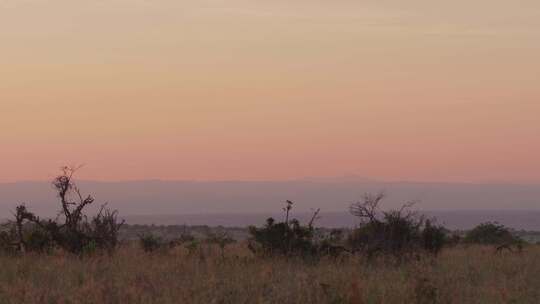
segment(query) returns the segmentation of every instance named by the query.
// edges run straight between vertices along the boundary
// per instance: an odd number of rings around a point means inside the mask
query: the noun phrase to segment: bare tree
[[[319,214],[321,209],[319,208],[315,210],[310,221],[309,222],[308,227],[309,229],[313,229],[313,226],[314,222],[320,218]]]
[[[80,167],[76,168],[67,166],[62,168],[62,174],[54,179],[53,185],[57,191],[61,202],[63,216],[65,217],[65,225],[69,230],[74,231],[78,230],[78,226],[83,219],[82,211],[86,206],[91,204],[94,202],[94,198],[89,195],[84,199],[79,189],[73,181],[73,176]],[[70,199],[70,194],[74,194],[79,202]]]
[[[288,200],[286,202],[286,207],[283,208],[283,210],[286,214],[285,223],[288,227],[289,224],[289,215],[291,210],[294,203],[292,201]]]
[[[377,213],[379,212],[378,207],[379,203],[383,200],[385,196],[384,192],[380,192],[374,195],[370,193],[365,193],[363,196],[363,201],[354,203],[350,207],[350,213],[364,221],[377,222]]]
[[[412,208],[416,203],[415,201],[407,202],[399,209],[384,211],[379,210],[379,205],[385,194],[381,192],[375,195],[369,194],[364,194],[363,201],[352,204],[350,208],[351,214],[359,218],[362,224],[352,232],[348,240],[353,250],[357,252],[365,252],[370,257],[379,252],[391,253],[400,256],[421,248],[436,254],[441,249],[445,239],[444,230],[442,226],[433,225],[431,221],[425,219],[425,217],[416,213]]]
[[[60,198],[61,209],[58,216],[55,220],[42,220],[27,210],[25,206],[21,205],[16,208],[15,219],[15,225],[17,233],[19,251],[24,253],[25,249],[24,233],[23,230],[25,221],[31,222],[42,231],[49,235],[56,245],[70,252],[80,254],[88,245],[110,250],[114,249],[117,245],[118,233],[124,222],[118,220],[118,213],[116,210],[112,211],[106,207],[106,204],[102,205],[98,213],[89,221],[87,217],[84,213],[85,207],[95,202],[93,197],[89,195],[84,197],[79,189],[74,182],[73,176],[80,167],[76,168],[67,166],[62,168],[62,174],[55,178],[52,183]],[[63,218],[63,223],[59,220]]]
[[[15,219],[15,226],[18,245],[18,250],[23,253],[25,252],[26,246],[24,239],[23,230],[24,221],[25,219],[28,215],[28,213],[24,204],[21,205],[16,207],[16,211],[14,215]]]

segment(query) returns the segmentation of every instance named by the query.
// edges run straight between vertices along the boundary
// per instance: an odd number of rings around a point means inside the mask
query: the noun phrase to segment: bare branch
[[[350,213],[355,216],[368,221],[372,222],[376,222],[377,220],[378,206],[379,204],[385,196],[384,192],[380,192],[375,195],[368,193],[364,194],[362,202],[353,203],[350,207]]]
[[[311,229],[313,228],[314,221],[320,218],[319,215],[321,209],[319,207],[314,213],[310,221],[308,226],[310,230]]]

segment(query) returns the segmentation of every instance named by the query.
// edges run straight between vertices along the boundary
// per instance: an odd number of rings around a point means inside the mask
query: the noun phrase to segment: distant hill
[[[418,200],[417,208],[423,210],[477,210],[485,209],[540,210],[540,185],[431,183],[393,182],[378,182],[355,177],[350,179],[345,178],[333,179],[311,179],[292,181],[152,181],[106,182],[83,181],[78,184],[84,193],[90,193],[95,196],[97,203],[109,202],[112,207],[120,210],[123,215],[167,215],[217,213],[279,213],[285,199],[295,201],[295,212],[308,212],[313,208],[320,208],[325,212],[340,212],[347,211],[349,204],[361,198],[363,193],[384,190],[388,195],[383,207],[396,207],[405,201]],[[46,216],[53,216],[58,208],[55,194],[50,184],[46,182],[19,182],[0,184],[0,218],[8,217],[16,204],[23,202],[38,214]]]

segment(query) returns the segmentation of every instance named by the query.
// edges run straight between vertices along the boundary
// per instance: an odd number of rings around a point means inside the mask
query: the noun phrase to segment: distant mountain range
[[[294,212],[308,212],[312,209],[320,208],[325,212],[346,212],[350,204],[360,199],[365,192],[385,191],[387,195],[382,208],[394,208],[404,202],[414,200],[419,202],[415,207],[421,210],[540,210],[540,185],[506,184],[417,183],[413,182],[378,182],[354,176],[334,179],[322,178],[313,178],[289,181],[154,181],[104,182],[82,181],[78,184],[84,194],[92,194],[96,199],[96,204],[107,202],[126,216],[143,215],[221,214],[226,213],[232,214],[253,213],[270,214],[279,213],[285,200],[295,201]],[[6,218],[17,204],[24,202],[31,210],[43,216],[53,216],[58,209],[57,199],[50,183],[44,182],[18,182],[0,184],[0,218]]]

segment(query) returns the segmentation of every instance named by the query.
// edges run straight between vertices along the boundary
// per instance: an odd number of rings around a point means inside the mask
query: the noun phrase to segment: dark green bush
[[[361,222],[359,226],[349,235],[348,244],[352,251],[365,254],[369,257],[379,253],[390,254],[398,256],[415,252],[422,251],[437,254],[445,244],[446,238],[446,229],[440,226],[435,225],[430,221],[410,210],[414,203],[407,203],[399,210],[383,211],[379,211],[378,207],[384,196],[383,194],[373,195],[365,194],[363,202],[359,202],[351,206],[351,213],[360,218]]]
[[[159,249],[164,247],[164,243],[162,238],[151,234],[144,234],[139,236],[139,243],[141,247],[144,251],[149,253],[157,251]]]
[[[345,234],[343,229],[333,229],[327,233],[323,231],[318,231],[320,232],[315,234],[318,238],[315,242],[318,255],[323,256],[339,257],[341,255],[348,252],[352,252],[344,246],[346,242],[345,238]]]
[[[447,238],[448,230],[442,226],[434,225],[431,220],[426,220],[423,228],[422,235],[423,248],[429,252],[434,254],[438,254],[441,250],[448,242],[448,236]]]
[[[295,219],[288,224],[284,222],[276,223],[273,218],[268,218],[266,225],[262,228],[250,227],[249,230],[253,240],[261,246],[264,253],[270,255],[303,255],[312,251],[313,250],[312,237],[313,236],[312,231],[308,228],[300,225],[299,221]]]
[[[104,249],[110,252],[114,250],[118,245],[118,236],[120,229],[124,222],[118,220],[118,212],[115,210],[110,210],[103,204],[98,214],[94,216],[89,224],[86,224],[86,234],[90,236],[90,246],[93,246],[97,249]]]
[[[50,253],[55,246],[54,241],[48,233],[38,227],[34,227],[33,229],[27,232],[25,236],[26,250],[28,251],[42,253]]]
[[[261,228],[253,227],[249,227],[249,232],[251,236],[249,249],[258,254],[269,255],[300,256],[304,256],[311,255],[317,251],[317,247],[313,242],[314,230],[312,224],[318,213],[317,211],[309,225],[305,226],[301,225],[299,221],[295,219],[289,221],[289,213],[292,208],[292,202],[287,200],[287,204],[284,210],[286,214],[285,222],[277,222],[272,218],[268,219],[265,226]]]
[[[11,255],[12,254],[16,254],[18,251],[18,244],[13,230],[9,229],[9,227],[8,227],[1,231],[0,232],[0,253],[5,254]]]
[[[488,222],[480,224],[471,230],[465,235],[464,242],[469,244],[473,243],[478,244],[493,245],[512,244],[516,244],[521,242],[519,238],[515,237],[508,228],[496,222]]]

